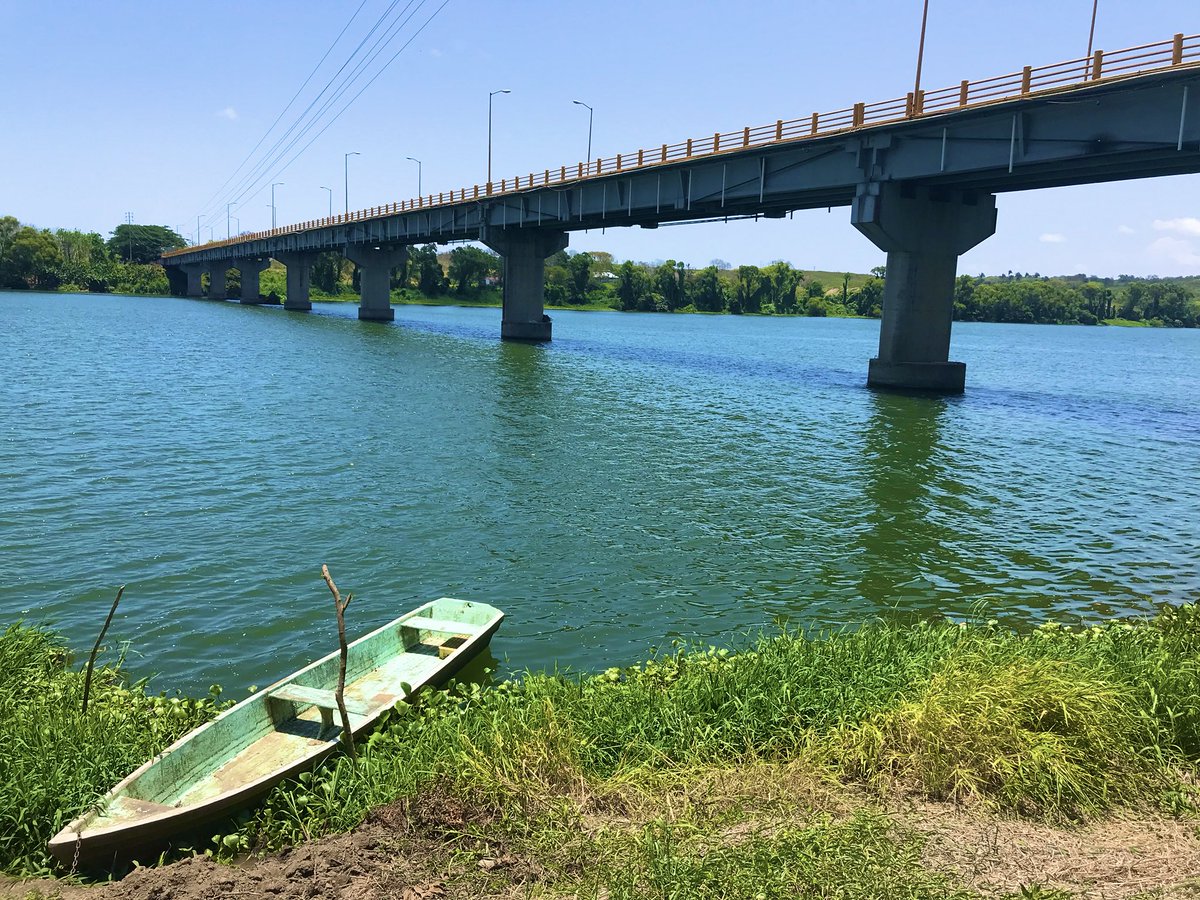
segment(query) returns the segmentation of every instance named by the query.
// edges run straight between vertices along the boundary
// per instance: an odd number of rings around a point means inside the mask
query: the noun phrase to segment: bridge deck
[[[415,241],[436,239],[463,240],[489,218],[478,212],[478,203],[500,200],[506,224],[510,198],[536,190],[586,184],[697,162],[731,160],[769,148],[797,147],[834,136],[873,131],[905,123],[941,121],[1004,104],[1093,89],[1149,75],[1200,67],[1200,35],[1177,34],[1170,40],[1062,62],[939,89],[870,104],[862,103],[840,110],[668,144],[472,186],[234,237],[163,254],[166,262],[179,263],[216,257],[212,251],[226,248],[224,256],[292,249],[293,241],[281,242],[270,239],[327,230],[328,240],[303,240],[305,248],[340,245],[355,239]],[[543,213],[541,200],[537,206],[537,224],[572,226],[572,213],[579,212],[578,227],[584,227],[582,190],[577,207],[563,216],[561,194],[557,211]],[[409,212],[437,213],[437,225],[431,215],[422,218],[428,226],[415,235],[406,221],[403,230],[382,226],[383,220]],[[808,202],[790,204],[793,208],[849,203],[844,186],[807,197]],[[526,202],[517,196],[519,215],[512,224],[533,224]],[[1107,179],[1085,165],[1077,179],[1057,183]],[[1178,129],[1182,144],[1187,107],[1186,92]],[[632,218],[635,187],[625,189]],[[726,208],[726,178],[722,175],[721,209]],[[691,177],[687,184],[687,212],[692,211]],[[765,201],[760,183],[765,177],[765,164],[760,178],[759,203]],[[364,228],[349,231],[343,227],[363,222]],[[611,204],[606,193],[601,210],[607,211]],[[613,221],[608,224],[640,224],[635,221]],[[670,206],[678,208],[678,199],[672,196]],[[689,217],[666,215],[661,220]]]

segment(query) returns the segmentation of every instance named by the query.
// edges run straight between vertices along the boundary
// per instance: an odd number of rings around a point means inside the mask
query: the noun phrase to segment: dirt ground
[[[452,871],[443,835],[474,823],[463,809],[443,809],[431,817],[414,820],[408,809],[398,806],[380,810],[354,832],[321,839],[293,849],[228,865],[197,856],[157,868],[138,868],[118,882],[87,887],[52,881],[12,882],[0,886],[0,898],[62,898],[66,900],[218,900],[224,898],[367,900],[463,900],[474,897],[513,897],[514,886],[538,880],[537,864],[507,856],[457,857]],[[953,874],[958,884],[989,897],[1019,896],[1024,885],[1067,890],[1072,896],[1089,900],[1200,900],[1200,829],[1196,823],[1163,816],[1127,816],[1077,828],[1058,828],[1021,820],[1005,819],[944,804],[912,801],[887,809],[901,826],[926,834],[925,861],[930,868]],[[494,891],[488,889],[488,873],[497,873]],[[475,870],[465,879],[464,867]]]

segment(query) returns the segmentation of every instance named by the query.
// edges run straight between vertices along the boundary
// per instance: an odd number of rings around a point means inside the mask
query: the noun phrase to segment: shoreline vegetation
[[[762,634],[732,649],[676,645],[635,666],[583,675],[530,672],[491,685],[459,684],[397,709],[358,749],[275,789],[264,802],[176,858],[102,891],[136,882],[142,889],[200,876],[248,888],[253,867],[281,880],[276,897],[297,878],[334,877],[354,852],[382,896],[640,898],[644,897],[1043,898],[1091,896],[1086,878],[1124,878],[1121,897],[1187,897],[1200,890],[1200,606],[1163,606],[1155,617],[1075,627],[1010,628],[992,619],[870,622],[856,629],[809,635],[788,631]],[[82,674],[60,636],[19,623],[0,635],[0,869],[11,877],[49,877],[45,843],[57,830],[135,766],[226,706],[217,687],[199,700],[154,692],[145,681],[131,681],[118,659],[98,669],[88,715],[79,713]],[[965,857],[968,832],[1003,857],[1000,836],[1050,845],[1088,835],[1077,850],[1089,865],[1061,868],[1076,881],[1046,880],[1026,857],[1004,870]],[[1137,839],[1139,859],[1110,870],[1087,853],[1091,846]],[[75,890],[70,879],[39,882],[50,891]],[[1162,867],[1138,881],[1133,870],[1144,871],[1161,850]]]
[[[879,266],[869,274],[802,271],[781,260],[764,267],[716,261],[698,269],[674,260],[647,263],[615,260],[609,252],[559,252],[546,260],[545,301],[546,308],[748,315],[879,318],[886,270]],[[1002,275],[960,275],[955,283],[954,320],[1008,323],[1200,327],[1200,277],[1098,278],[1082,274],[1054,277],[1010,271]],[[167,295],[170,287],[163,268],[156,263],[163,251],[187,246],[184,237],[164,226],[122,224],[106,242],[99,234],[63,229],[36,229],[6,215],[0,218],[0,289]],[[500,256],[474,245],[461,245],[440,254],[436,245],[412,246],[405,264],[392,275],[393,304],[500,306],[503,267]],[[311,273],[311,300],[358,300],[357,266],[334,252],[318,254]],[[260,293],[276,299],[286,298],[285,268],[274,260],[260,276]],[[235,268],[227,274],[227,296],[238,296],[241,281]]]

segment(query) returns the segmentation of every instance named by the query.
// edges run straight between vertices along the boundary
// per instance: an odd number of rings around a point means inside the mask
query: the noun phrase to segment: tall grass
[[[215,711],[215,698],[198,701],[147,695],[144,683],[127,683],[117,664],[96,668],[87,716],[80,714],[84,676],[72,669],[69,651],[56,635],[40,629],[12,625],[0,637],[0,871],[15,875],[35,875],[50,872],[51,862],[45,851],[48,840],[113,784],[185,732],[207,720]]]
[[[765,637],[741,653],[687,648],[628,669],[578,679],[537,673],[490,689],[431,695],[420,707],[400,710],[368,741],[357,768],[340,759],[297,784],[280,787],[232,844],[270,847],[353,826],[371,809],[440,785],[506,816],[526,817],[565,797],[592,801],[621,791],[621,785],[646,773],[804,759],[835,779],[953,799],[975,798],[999,808],[1052,820],[1085,817],[1116,805],[1154,802],[1179,783],[1179,772],[1200,763],[1200,611],[1189,606],[1165,610],[1153,620],[1077,630],[1049,627],[1024,634],[992,624],[872,624],[856,631],[808,637],[794,633]]]

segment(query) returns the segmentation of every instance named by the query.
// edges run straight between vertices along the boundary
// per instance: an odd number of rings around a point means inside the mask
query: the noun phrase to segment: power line
[[[282,173],[283,169],[273,170],[268,177],[267,170],[276,164],[318,124],[322,118],[363,75],[364,71],[379,57],[402,29],[410,22],[427,0],[419,0],[417,7],[402,20],[398,18],[368,51],[370,55],[361,60],[293,138],[273,156],[268,155],[257,167],[254,175],[238,184],[242,191],[234,202],[241,202],[245,196],[260,181],[264,182]],[[390,64],[432,20],[432,15],[388,62],[375,73],[364,87],[328,122],[323,126],[318,134],[323,133],[345,110]],[[415,0],[411,0],[399,14],[402,17]],[[286,134],[272,147],[272,153],[287,136]],[[319,94],[309,108],[321,98]],[[304,147],[312,145],[310,140]],[[257,196],[258,191],[250,197]]]
[[[276,126],[325,61],[365,5],[368,0],[363,0],[317,64],[270,126],[233,172],[201,208],[206,211],[226,187],[246,164]]]
[[[285,131],[276,140],[260,161],[229,190],[222,198],[235,197],[234,202],[239,202],[244,197],[249,185],[253,185],[261,175],[264,168],[273,163],[272,155],[304,121],[308,114],[334,83],[391,14],[401,0],[393,0],[391,2],[314,98]],[[400,14],[402,16],[414,0],[410,0]],[[300,129],[302,133],[313,124],[311,122]],[[220,195],[224,187],[216,193]],[[212,209],[211,200],[208,209]]]

